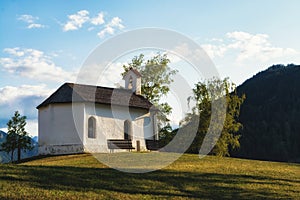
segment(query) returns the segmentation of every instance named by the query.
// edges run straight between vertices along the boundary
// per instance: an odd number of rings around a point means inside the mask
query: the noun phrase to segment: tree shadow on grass
[[[180,172],[167,170],[161,170],[153,172],[141,174],[133,174],[125,173],[112,169],[106,168],[102,169],[98,168],[70,167],[46,166],[7,166],[9,173],[0,175],[1,180],[15,182],[13,181],[28,182],[33,187],[47,190],[84,191],[112,191],[130,194],[137,194],[157,196],[191,198],[227,199],[231,198],[244,199],[253,199],[262,198],[266,199],[283,198],[290,198],[285,194],[279,194],[273,191],[264,189],[254,189],[250,187],[240,187],[250,184],[258,184],[270,186],[274,184],[285,186],[294,183],[290,180],[269,178],[271,177],[247,175],[228,175],[213,173]],[[300,183],[300,181],[295,182]]]

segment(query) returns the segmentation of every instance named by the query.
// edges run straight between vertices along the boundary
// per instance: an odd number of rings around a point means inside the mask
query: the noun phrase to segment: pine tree
[[[13,162],[14,155],[14,151],[17,149],[18,160],[19,162],[21,158],[21,154],[22,150],[32,150],[33,148],[32,144],[31,143],[31,138],[27,135],[29,134],[25,131],[26,121],[26,116],[21,116],[17,110],[11,120],[7,123],[8,129],[6,140],[6,141],[1,144],[1,146],[2,150],[8,153],[11,153],[11,161]]]

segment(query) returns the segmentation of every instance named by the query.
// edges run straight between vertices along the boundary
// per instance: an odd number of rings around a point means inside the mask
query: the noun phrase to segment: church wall
[[[73,104],[74,109],[72,109],[72,104],[50,104],[49,106],[40,108],[39,111],[39,154],[55,154],[74,153],[83,152],[82,137],[84,118],[84,108],[83,104]]]
[[[117,106],[113,106],[113,108],[109,105],[97,104],[95,107],[94,104],[86,104],[85,109],[85,121],[84,138],[84,142],[85,150],[89,152],[109,152],[109,149],[107,147],[107,139],[124,139],[124,121],[128,119],[132,121],[133,145],[136,148],[136,141],[140,140],[141,150],[146,150],[145,143],[145,138],[152,138],[153,128],[151,118],[149,118],[149,112],[143,109],[130,109],[130,112],[127,107]],[[96,138],[88,138],[88,120],[92,115],[96,120]],[[123,149],[118,151],[124,151]]]
[[[130,120],[132,125],[132,142],[134,147],[136,148],[136,142],[140,140],[140,146],[142,151],[146,150],[145,141],[146,138],[153,138],[153,124],[152,117],[146,109],[130,109],[130,112],[127,107],[117,106],[113,106],[101,104],[92,104],[74,103],[72,108],[72,104],[51,104],[46,107],[39,108],[39,154],[62,154],[86,152],[109,152],[107,145],[107,139],[124,139],[124,120]],[[95,118],[96,124],[96,138],[88,138],[88,120],[91,116]],[[113,150],[116,152],[125,150]]]

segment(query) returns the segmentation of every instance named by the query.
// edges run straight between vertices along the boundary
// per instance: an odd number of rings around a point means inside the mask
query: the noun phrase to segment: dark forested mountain
[[[246,158],[267,160],[280,161],[300,162],[300,66],[291,64],[286,66],[282,65],[276,65],[272,66],[266,70],[257,74],[237,88],[239,94],[246,94],[246,99],[241,108],[240,120],[243,125],[240,141],[241,146],[239,150],[231,153],[233,156]]]

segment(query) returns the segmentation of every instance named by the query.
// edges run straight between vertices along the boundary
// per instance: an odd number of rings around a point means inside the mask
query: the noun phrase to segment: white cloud
[[[229,50],[230,49],[236,49],[240,51],[240,53],[237,58],[237,61],[240,62],[246,61],[252,59],[257,59],[263,62],[267,61],[274,58],[289,56],[299,54],[299,52],[290,48],[282,48],[273,46],[269,40],[269,36],[265,34],[257,34],[253,35],[248,33],[242,32],[233,32],[231,33],[227,33],[226,36],[230,39],[232,39],[232,43],[228,45]]]
[[[97,34],[100,38],[102,38],[107,34],[113,35],[114,33],[114,28],[110,27],[111,26],[107,26]]]
[[[41,84],[43,85],[22,85],[18,87],[10,86],[6,86],[2,88],[0,88],[0,96],[1,96],[0,100],[0,104],[9,104],[13,101],[17,100],[18,99],[30,96],[47,97],[45,96],[49,95],[52,90],[47,89],[45,84]]]
[[[100,25],[105,23],[104,17],[104,13],[103,12],[99,12],[101,13],[98,13],[97,17],[95,17],[91,19],[91,23],[95,25]]]
[[[0,104],[0,111],[1,109],[0,118],[0,130],[6,131],[6,123],[17,110],[23,115],[27,116],[27,123],[26,130],[32,135],[37,135],[37,110],[35,109],[46,97],[50,95],[53,91],[52,89],[48,89],[45,84],[40,85],[22,85],[17,87],[9,86],[4,87],[0,89],[0,97],[1,95]]]
[[[107,24],[106,24],[104,29],[100,31],[97,35],[101,38],[103,38],[106,34],[110,34],[110,35],[114,34],[116,29],[120,30],[124,28],[124,25],[122,23],[122,19],[118,18],[120,17],[115,17]]]
[[[122,72],[122,63],[118,62],[118,63],[103,62],[101,63],[91,63],[87,65],[84,66],[83,70],[81,70],[76,80],[76,82],[82,84],[95,85],[99,85],[109,87],[115,87],[118,83],[122,85],[123,87],[121,74]],[[103,69],[102,66],[106,66],[104,70],[100,70],[99,72],[99,69]],[[94,73],[97,72],[99,73]]]
[[[44,28],[45,26],[41,24],[32,23],[34,24],[30,24],[26,27],[29,29],[36,28]]]
[[[227,51],[227,49],[225,45],[218,45],[207,44],[200,46],[205,50],[209,57],[213,59],[213,58],[218,57],[223,57],[225,52]]]
[[[31,15],[23,14],[25,15],[21,15],[21,16],[17,18],[18,20],[23,21],[27,23],[35,23],[33,22],[39,19],[38,17],[34,17]]]
[[[115,87],[118,85],[124,87],[124,82],[122,79],[121,73],[123,72],[123,65],[124,65],[128,64],[124,62],[115,62],[113,63],[109,63],[107,68],[103,72],[99,78],[97,84],[98,85],[102,85],[110,87]]]
[[[201,46],[214,62],[222,78],[226,77],[230,77],[231,80],[237,84],[241,84],[242,82],[256,74],[256,73],[265,69],[274,64],[279,64],[300,63],[300,51],[298,50],[286,47],[281,47],[273,43],[269,35],[265,34],[253,34],[241,31],[234,31],[226,34],[221,38],[214,38],[207,43]]]
[[[65,25],[64,24],[63,30],[66,31],[76,30],[82,27],[82,25],[90,19],[89,16],[89,12],[86,10],[81,10],[74,14],[68,16],[69,20]]]
[[[5,51],[3,52],[5,52],[14,56],[19,56],[17,57],[24,56],[24,52],[23,51],[19,51],[19,48],[7,48],[3,50]]]
[[[217,44],[207,44],[201,45],[204,49],[213,60],[216,57],[224,57],[225,55],[232,54],[236,55],[235,61],[238,63],[242,63],[255,60],[263,62],[266,62],[275,58],[283,58],[289,56],[294,56],[300,54],[300,52],[290,48],[286,48],[278,47],[274,46],[270,41],[268,34],[252,34],[245,32],[240,31],[231,32],[227,33],[225,37],[218,39],[214,38],[214,41],[219,43]]]
[[[39,23],[36,23],[37,19],[38,20],[40,19],[37,17],[35,17],[31,15],[29,15],[25,14],[20,16],[16,19],[22,21],[28,24],[27,28],[29,29],[38,28],[45,28],[46,26]]]
[[[122,19],[121,19],[118,17],[114,17],[108,25],[112,27],[116,27],[120,29],[124,28],[124,26],[122,24]]]
[[[10,73],[19,75],[25,77],[38,80],[49,81],[55,81],[62,82],[67,81],[74,80],[75,76],[75,72],[68,72],[58,66],[52,61],[51,57],[47,55],[43,52],[38,50],[32,49],[28,49],[16,47],[17,48],[8,48],[4,49],[5,53],[9,54],[8,57],[0,58],[0,64],[4,67],[2,68]]]
[[[68,15],[69,21],[68,21],[64,24],[63,25],[63,31],[68,31],[77,30],[83,27],[84,24],[88,24],[91,26],[86,29],[89,31],[91,31],[95,29],[100,26],[105,27],[101,30],[96,34],[101,38],[105,37],[107,34],[112,35],[114,34],[116,30],[120,30],[124,28],[124,26],[122,23],[122,19],[118,17],[113,17],[108,23],[104,23],[106,22],[104,12],[99,12],[96,17],[91,17],[89,11],[85,10],[81,10],[76,13],[71,15]]]

